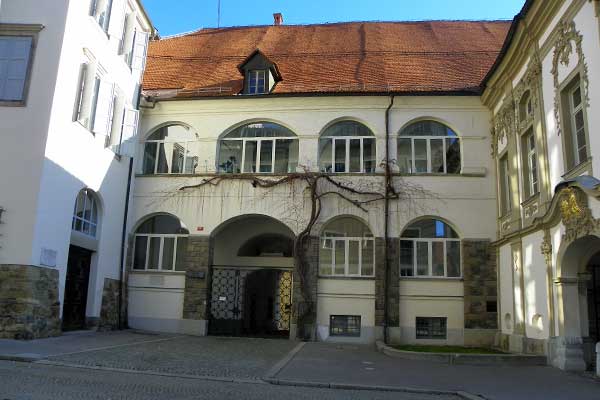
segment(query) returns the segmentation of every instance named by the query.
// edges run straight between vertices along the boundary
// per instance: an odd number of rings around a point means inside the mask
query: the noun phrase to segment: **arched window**
[[[96,237],[98,224],[98,204],[95,193],[89,189],[82,189],[79,193],[76,199],[75,204],[72,223],[72,230],[79,232],[92,237]]]
[[[142,173],[147,174],[192,174],[197,172],[200,154],[200,143],[197,137],[188,127],[181,125],[168,125],[160,128],[153,132],[146,140],[144,146]]]
[[[398,140],[398,163],[401,173],[411,174],[418,173],[430,173],[459,174],[461,170],[461,156],[460,143],[457,134],[450,128],[436,121],[424,120],[409,125],[401,131]]]
[[[519,103],[519,118],[520,122],[527,121],[533,114],[533,105],[531,95],[529,91],[526,91],[522,96]]]
[[[184,271],[184,262],[183,258],[187,244],[187,237],[190,233],[181,223],[177,218],[167,215],[158,215],[148,219],[140,225],[135,234],[133,258],[133,270],[140,270],[165,271]]]
[[[351,217],[342,217],[327,224],[321,236],[320,245],[320,261],[319,274],[323,276],[361,276],[370,277],[374,276],[375,268],[375,241],[373,236],[368,227],[360,221]]]
[[[298,164],[298,140],[296,135],[290,130],[278,124],[269,122],[257,122],[238,127],[221,139],[219,144],[218,171],[222,173],[264,173],[285,174],[295,172]]]
[[[442,221],[434,219],[428,219],[415,222],[405,229],[400,240],[400,268],[401,276],[408,277],[461,277],[461,258],[460,239],[456,232],[448,225]]]
[[[376,165],[376,143],[375,138],[371,130],[363,124],[353,121],[342,121],[329,126],[322,134],[319,143],[319,166],[321,172],[332,173],[371,173],[375,171]]]

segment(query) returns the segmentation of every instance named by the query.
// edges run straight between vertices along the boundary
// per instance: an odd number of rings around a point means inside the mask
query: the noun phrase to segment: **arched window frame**
[[[319,265],[319,275],[330,277],[375,277],[375,238],[369,233],[361,237],[355,236],[347,236],[345,232],[336,231],[326,228],[332,223],[330,222],[323,231],[320,240],[320,245],[321,251]],[[353,248],[356,250],[357,263],[355,272],[351,270],[350,254]],[[344,264],[338,264],[336,250],[343,250],[344,258]],[[331,263],[323,263],[323,253],[331,250]],[[364,261],[370,257],[371,261],[368,265]],[[357,224],[364,224],[362,221],[356,220]]]
[[[352,120],[339,120],[327,126],[323,131],[319,139],[319,168],[321,172],[330,173],[374,173],[376,168],[376,138],[371,129],[360,122]],[[328,133],[341,124],[356,124],[356,129],[364,129],[370,133],[366,135],[335,135]],[[365,153],[366,144],[370,144],[371,155]],[[330,155],[325,154],[327,146],[331,146],[331,151]],[[355,150],[358,149],[358,160],[355,151],[353,157],[353,145]],[[336,150],[341,152],[336,156]],[[337,157],[343,154],[343,157]]]
[[[423,174],[427,173],[444,174],[452,175],[461,173],[462,169],[462,158],[461,143],[459,135],[451,128],[446,124],[433,119],[421,119],[408,124],[399,132],[397,143],[397,155],[399,168],[401,173],[410,174]],[[408,129],[416,125],[428,122],[438,124],[446,128],[446,135],[410,135],[404,134]],[[458,151],[458,167],[450,168],[448,157],[449,147],[455,144],[457,145],[453,148]],[[442,159],[434,161],[437,166],[441,162],[441,172],[439,167],[434,167],[432,147],[433,143],[437,148],[441,148]],[[402,150],[403,146],[408,146],[409,154],[408,163],[402,161],[407,159],[402,155],[407,153]],[[417,158],[417,152],[419,148],[421,154]]]
[[[243,124],[231,130],[219,140],[219,146],[216,169],[220,173],[254,173],[277,174],[294,173],[298,162],[299,150],[299,141],[297,136],[288,128],[278,123],[267,121],[257,121]],[[291,133],[287,135],[275,136],[233,137],[230,136],[239,130],[257,124],[270,124],[284,129]],[[228,164],[228,160],[222,160],[224,152],[223,147],[225,143],[234,143],[240,145],[241,159],[240,163],[232,162]],[[286,171],[278,170],[277,154],[277,149],[284,145],[285,142],[288,146],[288,154]],[[254,156],[254,162],[248,164],[246,158],[249,156]],[[292,158],[290,156],[291,151],[295,153]],[[265,163],[264,157],[269,157]],[[267,148],[266,152],[262,151]]]
[[[185,266],[183,260],[189,234],[185,228],[181,227],[182,233],[143,233],[139,232],[140,227],[145,223],[156,217],[170,217],[177,221],[181,226],[181,222],[175,217],[170,215],[160,214],[145,219],[136,230],[134,237],[132,263],[131,270],[136,271],[159,272],[185,272]],[[151,265],[151,255],[156,258],[156,265]],[[139,256],[143,256],[143,262],[139,263]]]
[[[462,277],[462,257],[461,240],[457,233],[449,224],[442,220],[437,218],[426,218],[414,222],[408,225],[403,232],[400,238],[400,276],[403,278],[443,278],[456,279]],[[456,237],[412,237],[408,232],[417,230],[414,226],[427,221],[435,221],[437,231],[437,224],[443,224],[444,229],[450,229]],[[443,256],[443,273],[436,272],[434,259],[436,248],[442,252]],[[426,256],[427,263],[419,262],[419,256]],[[454,270],[448,269],[451,260],[455,266]],[[455,252],[449,254],[449,250]],[[426,271],[422,270],[425,266]]]
[[[179,123],[173,123],[164,125],[153,130],[152,132],[143,143],[142,173],[151,175],[160,174],[195,174],[199,164],[200,143],[197,138],[187,140],[163,139],[152,139],[152,136],[165,129],[172,127],[180,127],[191,132],[191,128],[186,125]],[[161,155],[169,144],[175,148],[179,147],[177,153],[171,152],[171,162],[170,167],[165,153],[164,161],[161,161]],[[153,162],[148,157],[153,152],[148,150],[150,146],[155,146]],[[193,146],[197,146],[195,151],[198,155],[190,157],[187,155],[194,152]],[[177,155],[177,163],[174,161]],[[152,166],[146,163],[152,162]],[[173,168],[177,165],[177,169]],[[163,163],[166,169],[163,168]]]
[[[98,230],[99,220],[99,209],[97,196],[92,190],[85,188],[80,191],[77,196],[75,202],[72,220],[72,230],[91,237],[96,238]]]

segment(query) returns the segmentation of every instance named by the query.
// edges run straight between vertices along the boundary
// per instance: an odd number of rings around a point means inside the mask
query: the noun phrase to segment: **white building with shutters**
[[[5,315],[18,307],[7,306],[6,296],[27,310],[0,324],[0,337],[40,337],[55,334],[62,317],[64,329],[74,329],[88,325],[115,323],[116,289],[122,266],[122,239],[127,219],[126,202],[131,182],[132,150],[129,145],[137,131],[140,84],[145,62],[147,41],[154,31],[140,0],[3,0],[0,4],[0,144],[0,281],[4,285],[0,291],[0,303]],[[68,273],[67,265],[78,265],[77,273]],[[38,281],[37,288],[31,288],[26,281]]]

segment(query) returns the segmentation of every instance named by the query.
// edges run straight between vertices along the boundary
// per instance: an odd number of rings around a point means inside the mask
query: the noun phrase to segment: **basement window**
[[[345,315],[330,315],[330,336],[347,337],[360,337],[361,331],[360,329],[361,325],[361,316]]]
[[[416,339],[447,339],[447,317],[416,317]]]

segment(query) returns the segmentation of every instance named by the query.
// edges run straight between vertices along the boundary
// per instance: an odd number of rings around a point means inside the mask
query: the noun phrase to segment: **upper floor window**
[[[502,216],[507,215],[512,209],[512,195],[509,162],[508,154],[507,153],[499,159],[498,169],[499,177],[500,210]]]
[[[98,203],[95,194],[89,189],[82,189],[79,193],[76,199],[72,221],[72,230],[79,232],[92,237],[96,237],[98,224]]]
[[[181,125],[168,125],[158,129],[148,136],[144,144],[144,149],[142,171],[143,174],[192,174],[196,173],[199,165],[200,145],[201,144],[195,134],[188,127]]]
[[[442,221],[435,219],[426,219],[414,223],[404,230],[400,240],[400,270],[401,276],[410,277],[461,277],[461,258],[460,239],[457,233],[448,225]]]
[[[248,94],[263,94],[267,92],[267,70],[252,70],[248,72]]]
[[[226,134],[219,142],[218,171],[222,173],[266,173],[285,174],[295,172],[298,164],[298,138],[292,131],[278,124],[269,122],[257,122],[241,126]]]
[[[355,121],[341,121],[329,126],[322,134],[319,141],[319,166],[321,172],[334,173],[370,173],[375,172],[376,164],[376,140],[372,131],[364,125]]]
[[[460,174],[461,168],[461,155],[460,142],[456,133],[450,128],[436,121],[426,120],[416,122],[408,126],[401,131],[398,140],[398,164],[401,173],[411,174],[418,173]]]
[[[521,146],[523,158],[523,173],[525,192],[528,198],[539,192],[538,167],[535,137],[533,127],[530,127],[521,138]]]
[[[533,106],[531,94],[528,90],[522,95],[519,105],[519,120],[522,122],[526,121],[533,116]]]
[[[25,94],[28,78],[33,41],[33,36],[2,36],[0,32],[0,102],[6,102],[14,104],[24,104]]]
[[[363,222],[351,217],[343,217],[334,220],[325,226],[320,239],[319,274],[323,276],[357,276],[370,277],[374,276],[375,268],[375,240],[369,228]]]
[[[97,22],[102,29],[106,32],[108,31],[111,16],[113,0],[91,0],[90,9],[90,14]]]
[[[585,114],[583,92],[579,75],[573,79],[573,80],[563,91],[562,95],[563,101],[564,126],[563,127],[565,134],[565,148],[568,168],[570,169],[588,160],[588,148],[586,126],[586,118]]]
[[[185,270],[184,263],[184,257],[186,250],[189,232],[181,223],[177,218],[169,215],[158,215],[148,219],[138,227],[135,233],[133,257],[133,270],[140,270],[171,271],[181,271]]]

